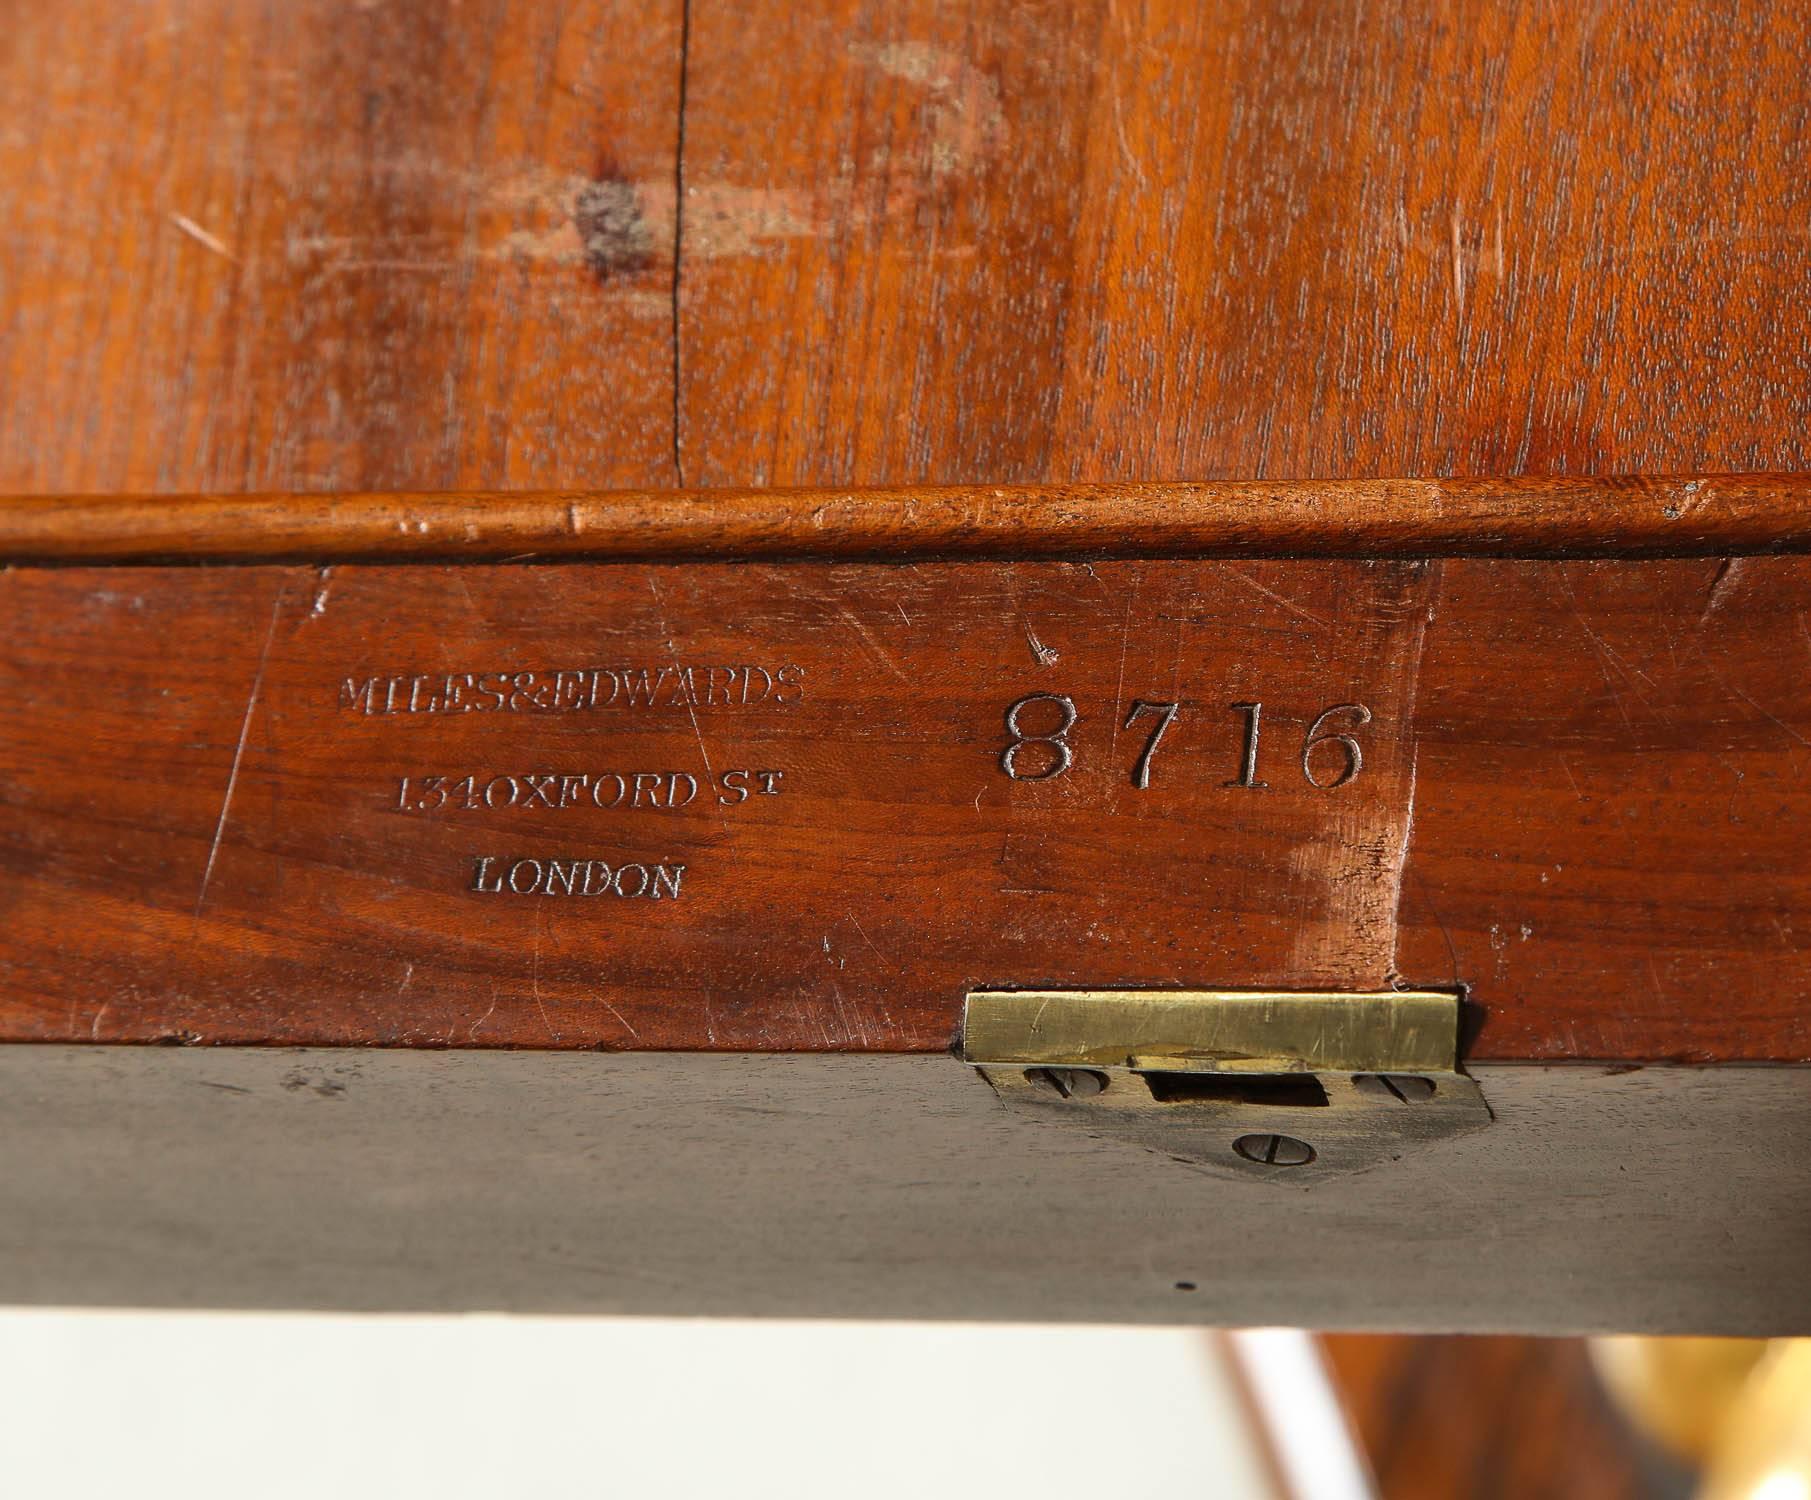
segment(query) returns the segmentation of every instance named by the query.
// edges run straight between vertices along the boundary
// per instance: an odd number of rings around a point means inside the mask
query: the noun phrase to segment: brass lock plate
[[[1186,1164],[1246,1178],[1306,1184],[1365,1170],[1490,1123],[1490,1111],[1477,1084],[1457,1067],[1460,996],[1443,990],[1360,993],[1265,991],[978,991],[968,994],[960,1059],[977,1069],[1008,1107],[1035,1119],[1073,1124],[1093,1134],[1135,1144]]]

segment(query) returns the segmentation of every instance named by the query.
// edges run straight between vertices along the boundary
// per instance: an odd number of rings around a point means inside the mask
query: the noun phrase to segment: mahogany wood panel
[[[1800,1057],[1811,1040],[1811,991],[1801,945],[1809,887],[1799,879],[1809,805],[1802,800],[1811,742],[1799,704],[1810,657],[1803,562],[1729,559],[1623,568],[1609,563],[1513,570],[1465,560],[1442,564],[1415,719],[1418,766],[1414,851],[1403,885],[1401,961],[1407,972],[1475,981],[1482,996],[1511,974],[1539,980],[1493,1018],[1488,1049],[1513,1055],[1546,1027],[1536,1016],[1561,995],[1580,1012],[1551,1040],[1588,1056],[1618,1058],[1650,1006],[1672,1018],[1669,1041],[1679,1057],[1714,1058],[1725,1039],[1780,1004]]]
[[[1718,8],[1656,0],[1591,5],[1409,0],[1372,4],[1079,0],[968,6],[756,3],[693,6],[684,171],[688,193],[746,206],[735,227],[764,226],[762,254],[718,255],[687,234],[681,285],[686,482],[915,482],[1804,468],[1807,334],[1802,315],[1811,16],[1787,3]]]
[[[1811,994],[1800,948],[1811,886],[1805,867],[1809,560],[1507,561],[1503,560],[126,568],[13,569],[0,577],[0,862],[0,1039],[933,1052],[950,1045],[969,986],[1469,986],[1477,1020],[1470,1055],[1481,1059],[1811,1060]]]
[[[107,0],[24,0],[9,6],[0,47],[0,88],[15,104],[0,131],[0,169],[7,209],[0,263],[0,474],[16,489],[123,490],[499,486],[670,482],[673,166],[678,126],[680,8],[565,0],[359,1],[161,0],[123,10]]]
[[[1686,0],[1320,4],[978,0],[957,10],[926,0],[628,4],[589,0],[296,0],[274,8],[255,0],[16,0],[0,39],[0,86],[18,104],[0,128],[0,490],[105,493],[793,484],[1701,471],[1806,468],[1809,16],[1789,0],[1710,7]]]
[[[1118,485],[918,487],[892,490],[806,490],[136,497],[9,497],[0,501],[0,560],[42,562],[463,560],[868,557],[893,561],[958,557],[1132,557],[1729,556],[1811,550],[1811,479],[1788,475],[1719,475],[1676,478],[1258,481]]]

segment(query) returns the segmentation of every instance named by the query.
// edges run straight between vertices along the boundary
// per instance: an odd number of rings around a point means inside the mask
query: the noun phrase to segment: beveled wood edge
[[[852,489],[760,489],[213,496],[28,496],[0,498],[0,562],[15,564],[448,561],[490,562],[678,560],[716,558],[862,558],[904,562],[939,558],[1316,557],[1689,557],[1811,552],[1811,475],[1750,474],[1658,477],[1167,482],[1101,485],[989,485]]]

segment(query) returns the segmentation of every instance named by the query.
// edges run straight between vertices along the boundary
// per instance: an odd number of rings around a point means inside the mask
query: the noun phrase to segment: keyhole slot
[[[1270,1107],[1315,1108],[1329,1106],[1327,1091],[1315,1075],[1307,1073],[1267,1074],[1165,1073],[1154,1072],[1140,1074],[1154,1099],[1161,1103],[1209,1102]]]

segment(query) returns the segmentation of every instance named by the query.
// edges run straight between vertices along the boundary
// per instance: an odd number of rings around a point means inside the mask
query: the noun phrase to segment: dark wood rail
[[[913,488],[566,491],[523,493],[21,497],[0,501],[0,559],[16,562],[149,562],[440,560],[496,561],[823,557],[910,559],[977,557],[1498,557],[1723,556],[1811,551],[1811,477],[1793,473],[1673,477],[1166,482],[1064,486],[976,485]]]

